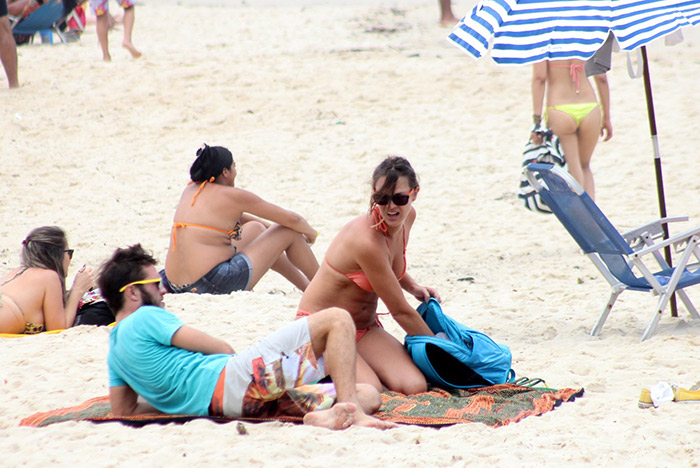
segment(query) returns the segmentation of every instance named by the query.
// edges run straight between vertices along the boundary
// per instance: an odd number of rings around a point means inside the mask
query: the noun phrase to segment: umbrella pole
[[[643,74],[650,131],[654,153],[654,161],[656,177],[657,193],[661,218],[667,217],[665,200],[663,179],[660,152],[658,140],[653,100],[647,56],[646,46],[642,46],[641,49],[643,64]],[[676,300],[674,292],[670,300],[671,312],[672,317],[678,317]],[[664,247],[664,255],[669,267],[673,266],[670,246]],[[663,223],[664,240],[669,238],[668,225]]]

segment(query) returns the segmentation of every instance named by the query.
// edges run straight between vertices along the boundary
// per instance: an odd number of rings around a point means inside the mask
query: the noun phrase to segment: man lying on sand
[[[382,404],[378,391],[369,385],[355,383],[355,327],[349,314],[342,309],[331,308],[287,325],[241,353],[235,354],[233,348],[225,342],[183,324],[177,317],[163,309],[162,292],[154,258],[138,244],[124,249],[118,249],[102,267],[98,281],[102,294],[115,315],[117,324],[110,334],[108,361],[111,408],[115,417],[155,412],[198,415],[222,415],[230,417],[256,416],[255,409],[270,401],[281,398],[287,389],[315,382],[329,373],[335,386],[336,402],[332,407],[306,413],[303,418],[304,423],[334,429],[344,429],[352,425],[387,429],[396,425],[369,416]]]

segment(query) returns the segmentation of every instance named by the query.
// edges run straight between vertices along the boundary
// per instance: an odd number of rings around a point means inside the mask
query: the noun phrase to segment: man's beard
[[[141,292],[142,305],[147,306],[154,306],[161,307],[161,301],[156,298],[155,295],[151,294],[143,285],[138,285]]]

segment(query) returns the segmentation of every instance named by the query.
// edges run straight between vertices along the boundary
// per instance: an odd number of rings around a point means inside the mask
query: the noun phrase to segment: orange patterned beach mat
[[[517,422],[529,416],[538,416],[553,410],[562,403],[573,401],[584,394],[584,390],[571,388],[559,389],[525,387],[511,384],[503,384],[473,389],[448,391],[437,389],[415,395],[405,395],[393,392],[382,392],[382,408],[375,416],[381,419],[403,424],[430,426],[444,426],[462,423],[479,422],[495,428]],[[263,421],[301,422],[301,418],[282,415],[263,418],[234,418],[184,415],[150,414],[127,417],[116,417],[112,415],[108,396],[89,399],[80,405],[35,414],[22,420],[20,426],[40,427],[64,421],[117,422],[134,426],[156,423],[182,423],[195,419],[204,418],[219,422],[228,422],[236,420]]]

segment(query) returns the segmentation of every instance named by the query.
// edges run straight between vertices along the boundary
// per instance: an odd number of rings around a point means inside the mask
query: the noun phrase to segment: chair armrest
[[[667,217],[656,220],[637,227],[620,234],[630,245],[643,235],[648,233],[653,238],[663,233],[662,225],[674,222],[689,221],[687,216],[681,216],[677,217]]]
[[[685,242],[691,237],[700,234],[700,226],[698,226],[689,230],[671,237],[660,242],[639,250],[633,254],[640,257],[649,253],[652,253],[664,247]]]

